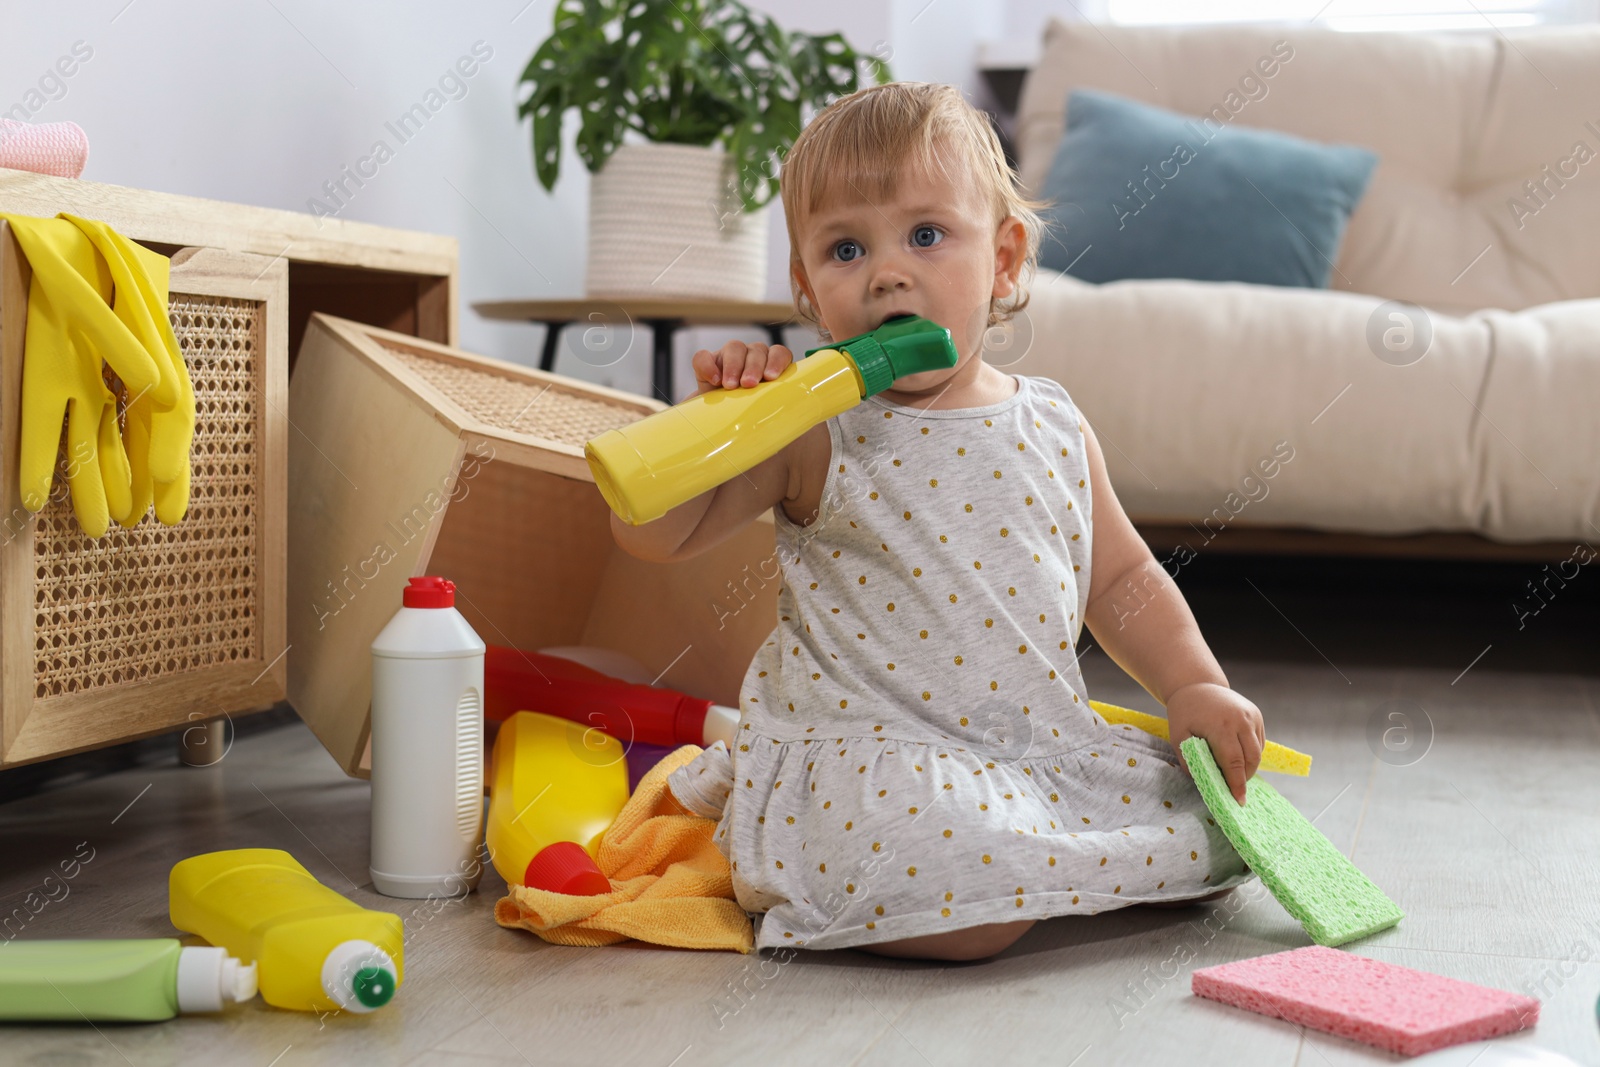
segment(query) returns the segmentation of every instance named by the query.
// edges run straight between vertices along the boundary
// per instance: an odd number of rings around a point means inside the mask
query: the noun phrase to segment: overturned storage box
[[[776,621],[777,575],[772,520],[768,515],[699,557],[667,565],[641,561],[615,546],[608,510],[582,455],[586,440],[664,408],[655,401],[319,313],[311,317],[290,386],[289,700],[348,774],[365,776],[370,766],[371,643],[400,605],[409,577],[435,573],[456,582],[456,606],[487,643],[527,649],[584,644],[622,651],[647,667],[661,684],[735,707],[745,669]]]

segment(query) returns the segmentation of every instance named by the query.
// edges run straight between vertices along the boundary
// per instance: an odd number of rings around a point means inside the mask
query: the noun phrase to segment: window
[[[1504,30],[1548,24],[1596,21],[1600,16],[1598,0],[1411,0],[1405,3],[1382,0],[1210,0],[1202,5],[1191,0],[1105,0],[1105,21],[1131,25],[1263,21],[1316,23],[1341,32],[1400,31]]]

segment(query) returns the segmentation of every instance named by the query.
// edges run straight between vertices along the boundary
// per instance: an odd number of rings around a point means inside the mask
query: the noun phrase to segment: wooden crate
[[[0,527],[0,765],[21,764],[155,734],[194,722],[268,709],[285,697],[285,446],[287,263],[271,257],[206,248],[183,248],[172,256],[169,311],[196,393],[190,509],[177,526],[163,526],[150,513],[130,531],[114,523],[102,538],[90,539],[77,524],[64,486],[65,448],[49,504],[35,516],[22,508],[17,483],[21,381],[30,270],[8,225],[0,224],[0,500],[6,509]]]
[[[457,583],[457,607],[487,643],[523,648],[586,644],[623,651],[645,665],[660,683],[734,707],[750,659],[776,623],[777,571],[771,515],[694,559],[672,564],[644,563],[615,546],[608,512],[583,457],[583,443],[602,432],[664,408],[656,401],[319,313],[311,317],[290,386],[289,671],[289,701],[349,774],[366,775],[369,759],[371,642],[399,607],[408,577],[441,574]]]

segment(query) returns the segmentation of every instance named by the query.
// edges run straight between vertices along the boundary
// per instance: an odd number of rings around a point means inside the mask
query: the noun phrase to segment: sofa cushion
[[[1358,146],[1320,144],[1273,131],[1223,126],[1210,117],[1191,117],[1109,93],[1081,88],[1070,93],[1066,130],[1044,183],[1044,195],[1054,201],[1055,238],[1042,244],[1040,263],[1095,283],[1131,278],[1180,278],[1326,288],[1347,222],[1370,178],[1377,156]]]
[[[1600,296],[1600,241],[1573,238],[1600,229],[1600,25],[1461,34],[1341,33],[1315,26],[1213,25],[1170,27],[1091,25],[1054,19],[1047,25],[1040,60],[1023,85],[1015,136],[1023,183],[1040,191],[1064,129],[1067,96],[1076,87],[1106,90],[1186,114],[1216,114],[1231,126],[1279,130],[1320,142],[1363,144],[1381,157],[1368,190],[1350,221],[1330,286],[1460,312],[1487,307],[1517,309],[1553,301]]]
[[[1333,291],[1177,280],[1138,280],[1096,285],[1046,269],[1036,277],[1007,356],[985,356],[1009,373],[1045,375],[1070,392],[1099,439],[1116,495],[1136,522],[1191,522],[1214,531],[1230,522],[1383,534],[1465,530],[1508,542],[1600,538],[1600,400],[1600,362],[1593,345],[1600,299],[1553,303],[1521,312],[1490,309],[1457,318],[1408,309],[1431,339],[1419,355],[1398,359],[1380,340],[1395,308],[1376,297]]]

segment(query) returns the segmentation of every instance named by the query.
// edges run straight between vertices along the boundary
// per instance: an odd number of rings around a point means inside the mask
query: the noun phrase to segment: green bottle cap
[[[828,349],[843,351],[855,364],[865,387],[863,397],[874,395],[890,387],[897,378],[920,372],[954,367],[959,358],[949,330],[918,315],[903,315],[888,320],[876,329],[845,341],[825,345],[805,351],[805,355]]]
[[[352,982],[353,992],[361,1004],[370,1009],[376,1009],[388,1003],[394,994],[397,986],[394,976],[387,968],[376,966],[369,966],[359,969]]]

